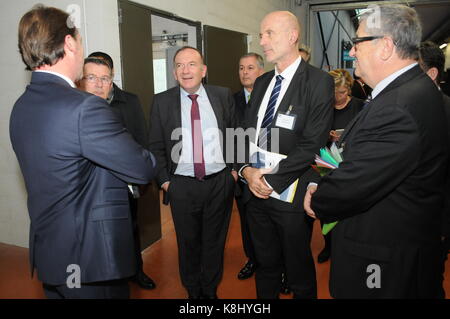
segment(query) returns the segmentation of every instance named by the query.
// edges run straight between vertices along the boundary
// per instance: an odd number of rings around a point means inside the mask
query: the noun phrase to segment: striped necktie
[[[270,137],[270,126],[273,120],[275,111],[275,106],[277,102],[280,93],[282,81],[284,79],[281,75],[277,75],[275,85],[272,91],[266,111],[261,125],[260,132],[258,140],[258,146],[263,149],[267,149],[268,141]]]

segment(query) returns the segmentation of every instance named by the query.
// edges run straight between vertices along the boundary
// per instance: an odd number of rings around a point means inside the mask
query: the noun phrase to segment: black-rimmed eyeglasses
[[[374,36],[356,37],[351,39],[351,40],[354,46],[355,45],[362,42],[376,40],[374,39],[379,39],[385,37],[380,35],[381,36]]]

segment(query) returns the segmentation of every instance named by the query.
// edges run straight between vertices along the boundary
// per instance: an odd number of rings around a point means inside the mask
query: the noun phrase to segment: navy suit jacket
[[[10,121],[10,137],[23,174],[28,195],[28,208],[31,221],[30,232],[30,260],[32,269],[37,269],[39,279],[47,284],[56,285],[65,284],[69,275],[68,266],[74,264],[81,267],[81,283],[112,280],[132,276],[135,271],[134,243],[126,183],[146,184],[153,178],[155,171],[155,162],[150,152],[144,149],[135,142],[106,102],[100,98],[73,88],[60,77],[47,73],[33,72],[30,84],[14,106]]]

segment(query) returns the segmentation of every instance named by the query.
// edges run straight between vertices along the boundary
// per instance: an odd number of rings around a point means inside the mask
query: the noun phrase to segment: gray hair
[[[394,4],[384,4],[380,5],[370,5],[367,12],[364,12],[361,17],[361,21],[366,21],[366,27],[365,31],[370,35],[388,35],[392,38],[397,50],[398,55],[402,59],[418,59],[419,55],[419,50],[422,34],[422,27],[417,13],[414,9],[404,5]]]
[[[264,69],[264,61],[261,55],[258,54],[253,52],[250,52],[246,54],[242,56],[241,56],[240,60],[241,59],[249,57],[253,57],[257,60],[257,64],[260,69]]]

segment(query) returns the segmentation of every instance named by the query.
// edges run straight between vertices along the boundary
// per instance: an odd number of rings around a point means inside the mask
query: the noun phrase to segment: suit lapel
[[[419,68],[419,65],[406,72],[402,74],[398,77],[385,88],[371,101],[366,105],[364,107],[349,123],[346,127],[344,132],[340,140],[340,145],[343,145],[345,142],[345,138],[348,136],[352,129],[358,121],[364,114],[368,113],[370,108],[376,100],[385,94],[403,84],[410,81],[413,77],[422,72]]]
[[[360,111],[349,123],[346,127],[342,136],[340,139],[340,144],[338,145],[344,145],[345,143],[345,139],[358,120],[362,115],[364,113],[368,112],[368,109],[369,105],[366,105],[363,110]]]
[[[274,117],[274,119],[271,124],[272,127],[274,127],[278,113],[281,112],[283,113],[287,111],[290,105],[292,104],[293,98],[299,91],[301,92],[305,91],[303,89],[304,82],[303,77],[306,64],[302,61],[297,69],[281,102]]]
[[[256,127],[257,125],[258,115],[264,96],[269,85],[275,73],[276,72],[272,71],[264,75],[264,78],[261,79],[261,84],[254,88],[250,102],[249,100],[250,106],[249,114],[251,121],[249,127]]]
[[[375,99],[373,100],[360,111],[347,126],[341,138],[340,146],[345,143],[345,139],[348,135],[351,130],[357,122],[364,114],[368,112],[373,102],[377,100],[381,96],[396,88],[401,85],[410,81],[415,77],[423,73],[422,72],[417,64],[416,66],[404,73],[399,76],[377,95]]]
[[[204,85],[204,87],[211,105],[217,120],[218,127],[221,132],[224,132],[223,113],[222,103],[221,102],[217,95],[213,94],[210,87],[206,85]]]
[[[180,88],[179,86],[175,88],[174,88],[171,95],[170,96],[170,100],[168,105],[173,107],[174,108],[172,113],[173,115],[173,127],[174,129],[183,127],[182,126],[181,117],[181,107]]]

